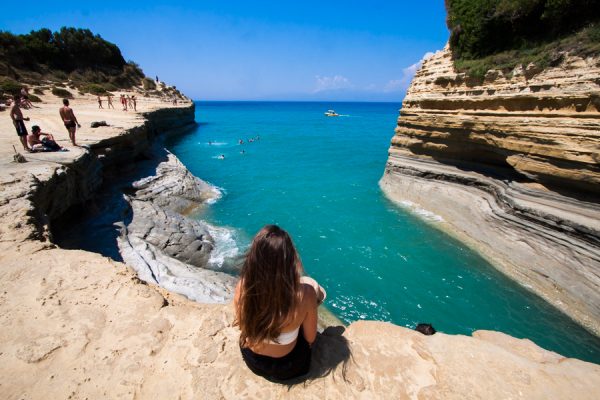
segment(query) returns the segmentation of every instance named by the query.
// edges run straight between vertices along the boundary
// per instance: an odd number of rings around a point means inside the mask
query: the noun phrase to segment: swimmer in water
[[[239,146],[240,145],[244,144],[244,142],[241,138],[238,142]]]
[[[217,157],[220,159],[225,159],[225,155],[223,154],[222,154]]]
[[[245,150],[243,150],[239,153],[241,154],[245,154]]]

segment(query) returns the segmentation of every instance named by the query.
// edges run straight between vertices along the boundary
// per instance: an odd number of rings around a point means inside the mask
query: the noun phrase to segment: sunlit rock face
[[[520,66],[511,71],[489,70],[483,79],[477,80],[455,70],[449,49],[445,48],[426,60],[415,76],[405,97],[389,151],[389,156],[381,186],[388,197],[400,202],[413,202],[443,217],[447,227],[490,259],[500,270],[533,290],[594,331],[600,332],[600,185],[600,59],[572,57],[565,53],[554,61],[554,66],[543,70],[534,65]]]

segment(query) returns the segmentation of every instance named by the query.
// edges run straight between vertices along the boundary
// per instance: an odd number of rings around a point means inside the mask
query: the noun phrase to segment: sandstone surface
[[[242,398],[273,399],[450,399],[517,398],[540,399],[596,399],[600,393],[600,366],[564,357],[541,349],[529,341],[516,339],[497,332],[477,331],[471,337],[438,333],[430,337],[389,323],[361,321],[344,328],[330,328],[320,335],[314,348],[310,379],[290,386],[271,383],[252,374],[242,361],[237,342],[238,332],[232,324],[233,314],[230,305],[200,304],[152,285],[143,284],[128,267],[98,255],[75,250],[41,249],[39,242],[28,242],[19,253],[1,253],[0,321],[5,328],[0,333],[0,391],[5,399],[91,398],[160,399],[237,399]]]
[[[425,61],[413,80],[402,106],[381,186],[392,199],[405,204],[416,204],[442,217],[444,221],[439,226],[469,243],[503,272],[537,293],[595,333],[600,334],[600,207],[598,203],[600,183],[600,108],[597,100],[600,93],[600,61],[596,58],[582,59],[566,55],[561,64],[542,71],[531,66],[519,67],[509,74],[490,70],[483,82],[477,82],[454,70],[450,51],[446,48]]]

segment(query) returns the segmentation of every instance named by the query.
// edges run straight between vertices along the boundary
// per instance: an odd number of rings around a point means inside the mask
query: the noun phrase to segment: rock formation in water
[[[439,215],[446,221],[440,225],[474,246],[503,272],[530,288],[596,333],[600,333],[600,168],[600,59],[563,56],[561,64],[542,71],[533,65],[515,68],[509,75],[495,70],[488,71],[483,82],[477,82],[454,69],[450,51],[446,48],[425,61],[413,79],[402,106],[381,186],[393,200],[417,204]]]
[[[214,247],[214,241],[205,223],[185,216],[209,200],[219,196],[219,192],[203,181],[193,176],[181,162],[172,154],[167,154],[167,160],[158,165],[156,175],[137,181],[133,185],[136,190],[134,195],[126,197],[132,208],[132,221],[127,226],[123,226],[121,235],[117,240],[120,252],[125,262],[136,270],[140,278],[148,282],[159,283],[164,287],[186,295],[195,300],[205,302],[228,302],[231,298],[235,278],[222,272],[208,270],[210,254]]]

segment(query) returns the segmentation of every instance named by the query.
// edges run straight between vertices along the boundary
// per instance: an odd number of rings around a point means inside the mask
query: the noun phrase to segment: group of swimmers
[[[251,143],[255,141],[259,141],[260,139],[260,135],[258,135],[254,137],[246,140],[249,143]],[[225,159],[225,155],[223,154],[219,154],[221,155],[217,156],[218,159],[223,160]],[[239,145],[243,145],[244,144],[244,140],[243,139],[239,139],[238,142]],[[240,154],[245,154],[245,150],[243,148],[240,152]],[[208,141],[208,145],[212,145],[213,143],[212,141]]]
[[[11,109],[10,116],[24,150],[27,152],[46,151],[67,151],[56,143],[52,134],[42,132],[41,128],[37,125],[32,126],[32,132],[29,134],[25,125],[24,121],[30,121],[30,117],[24,117],[21,108],[22,100],[21,95],[15,95],[13,105]],[[70,140],[73,146],[77,146],[75,137],[76,129],[81,127],[71,107],[70,108],[68,99],[63,99],[63,106],[59,110],[59,114],[64,125],[68,132]]]
[[[256,137],[248,139],[247,142],[250,143],[254,142],[255,141],[259,141],[260,139],[260,135],[257,135]],[[243,145],[244,144],[244,140],[243,139],[239,139],[238,143],[239,145]]]

